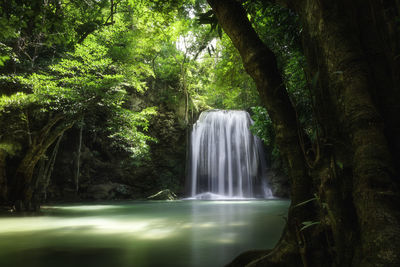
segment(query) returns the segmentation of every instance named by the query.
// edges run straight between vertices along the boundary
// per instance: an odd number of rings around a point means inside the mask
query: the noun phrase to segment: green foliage
[[[0,42],[0,67],[4,66],[4,64],[6,61],[10,59],[11,51],[12,51],[11,47],[8,46]]]
[[[108,131],[112,133],[109,137],[113,140],[112,141],[111,145],[115,147],[124,149],[126,151],[130,152],[131,157],[138,159],[144,158],[148,157],[149,147],[147,143],[150,141],[152,142],[156,142],[156,139],[147,135],[142,132],[148,132],[149,120],[152,116],[157,114],[156,107],[151,107],[145,109],[140,112],[133,112],[127,109],[118,109],[115,113],[117,120],[110,126]]]
[[[32,69],[53,60],[55,56],[61,55],[64,52],[73,48],[76,43],[81,43],[89,35],[99,28],[113,24],[110,20],[111,16],[110,0],[97,0],[77,1],[55,0],[41,1],[37,0],[27,1],[22,4],[16,0],[6,0],[0,8],[0,26],[3,30],[0,34],[0,65],[3,64],[5,59],[12,59],[6,67],[7,71],[23,70],[32,71]],[[2,48],[4,47],[8,50],[7,52]]]
[[[111,108],[122,104],[122,100],[124,93],[117,85],[123,81],[123,75],[113,73],[111,60],[105,57],[106,53],[106,48],[88,40],[81,44],[77,45],[75,51],[67,54],[65,58],[61,59],[59,63],[49,66],[49,70],[31,74],[26,77],[17,77],[22,84],[31,88],[34,99],[43,105],[43,108],[50,111],[56,111],[71,114],[83,114],[97,107]]]
[[[261,139],[265,145],[270,158],[271,163],[274,162],[275,167],[283,168],[282,163],[280,157],[279,150],[275,141],[275,134],[272,122],[265,108],[260,106],[251,107],[251,117],[254,122],[250,129],[253,133]]]
[[[31,94],[27,94],[20,92],[19,92],[9,96],[4,95],[0,96],[0,112],[10,112],[10,110],[14,107],[18,107],[23,108],[27,106],[35,101],[35,96]]]
[[[313,104],[312,92],[316,87],[308,83],[305,74],[306,62],[302,51],[300,34],[302,30],[299,21],[298,16],[290,10],[275,4],[261,1],[248,1],[246,6],[254,26],[261,38],[274,53],[277,57],[279,66],[282,72],[282,77],[290,97],[295,107],[298,121],[305,132],[312,141],[316,138],[315,113],[312,106]]]
[[[60,114],[70,121],[84,121],[86,133],[108,137],[107,149],[126,152],[136,159],[148,159],[149,145],[159,133],[150,133],[148,129],[152,117],[159,113],[173,112],[185,118],[183,130],[187,125],[187,116],[210,108],[251,110],[254,123],[251,130],[263,140],[273,159],[279,158],[272,123],[260,100],[255,84],[243,68],[240,55],[220,27],[205,1],[199,0],[179,1],[153,0],[120,0],[116,1],[102,0],[68,1],[64,0],[30,1],[21,6],[18,0],[7,0],[0,8],[0,74],[0,122],[3,127],[0,138],[0,144],[11,153],[12,149],[6,144],[20,144],[20,148],[28,144],[28,139],[38,133],[50,118]],[[244,1],[252,23],[262,39],[277,55],[285,84],[299,116],[299,121],[309,136],[315,135],[312,117],[311,95],[303,70],[306,66],[299,44],[300,29],[297,16],[289,10],[261,1]],[[164,118],[167,127],[159,131],[176,131],[176,118],[172,116],[168,120]],[[176,184],[172,172],[164,174],[163,182]],[[144,95],[149,102],[136,104],[135,99]],[[160,107],[157,111],[153,104]]]
[[[3,84],[15,84],[18,92],[8,95],[0,95],[0,110],[2,118],[6,119],[5,114],[8,113],[13,119],[13,123],[9,127],[8,133],[12,132],[11,128],[20,128],[19,132],[25,136],[29,133],[29,127],[40,127],[40,114],[65,114],[67,120],[77,121],[82,117],[87,118],[88,123],[99,123],[101,119],[97,117],[100,113],[106,121],[104,132],[110,136],[114,147],[128,151],[134,157],[143,157],[148,150],[147,142],[156,140],[143,133],[148,130],[149,118],[157,113],[154,108],[149,108],[139,112],[135,112],[124,107],[127,96],[126,88],[133,88],[138,91],[144,91],[144,80],[153,74],[149,66],[137,60],[135,65],[126,55],[137,53],[140,48],[131,45],[116,49],[117,45],[108,46],[111,39],[115,42],[129,40],[130,32],[122,33],[126,28],[113,31],[113,26],[91,34],[86,37],[82,43],[76,44],[73,50],[64,54],[57,62],[30,74],[11,75],[1,77],[8,82]],[[116,27],[121,26],[127,17],[121,16],[114,16]],[[23,123],[23,115],[28,123]],[[130,66],[127,71],[126,65]]]
[[[266,109],[265,108],[260,106],[255,106],[257,107],[252,107],[251,110],[252,115],[251,116],[254,122],[254,123],[251,127],[251,131],[256,135],[268,146],[272,146],[275,138],[271,119],[270,119]]]
[[[203,59],[200,63],[203,67],[202,79],[200,83],[202,87],[198,92],[207,98],[207,105],[214,108],[225,109],[247,109],[253,106],[261,104],[256,87],[252,79],[245,71],[239,54],[226,35],[225,35],[214,44],[216,45],[210,45],[212,52],[203,55]],[[203,72],[208,72],[207,74]]]
[[[282,67],[284,65],[288,57],[291,57],[291,52],[298,51],[301,46],[301,40],[300,36],[302,30],[299,23],[298,15],[291,10],[278,5],[267,1],[251,0],[245,3],[244,5],[247,11],[255,29],[260,37],[273,52],[278,56],[278,60]]]
[[[6,151],[4,152],[7,154],[13,156],[21,149],[21,147],[18,143],[2,142],[0,144],[0,150]]]

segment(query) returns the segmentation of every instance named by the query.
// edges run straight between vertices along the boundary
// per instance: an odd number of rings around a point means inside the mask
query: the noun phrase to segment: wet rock
[[[133,194],[133,188],[130,186],[123,184],[116,184],[116,187],[112,190],[114,191],[117,198],[132,198]]]
[[[168,189],[166,189],[148,197],[148,199],[153,200],[176,200],[177,198],[176,194],[170,190]]]
[[[110,183],[111,184],[102,184],[92,185],[88,186],[87,191],[87,195],[86,193],[87,198],[98,200],[112,199],[114,196],[114,192],[111,191],[116,187],[114,184]]]
[[[270,187],[274,197],[287,198],[290,196],[290,190],[289,177],[282,172],[275,170],[271,169],[267,171],[268,183]]]

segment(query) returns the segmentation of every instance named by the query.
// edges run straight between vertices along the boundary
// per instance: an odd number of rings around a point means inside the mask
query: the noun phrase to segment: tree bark
[[[6,171],[6,157],[7,155],[5,151],[1,149],[0,150],[0,203],[5,203],[7,200],[7,179],[5,169]]]
[[[271,262],[283,262],[285,257],[289,254],[293,255],[294,262],[301,262],[300,255],[306,253],[299,248],[304,248],[306,240],[300,240],[297,238],[300,224],[305,221],[310,220],[313,216],[309,209],[302,207],[293,208],[295,205],[312,198],[312,181],[308,174],[305,160],[298,136],[299,128],[297,124],[296,113],[287,93],[277,66],[277,62],[275,56],[272,51],[267,48],[260,39],[252,27],[243,8],[237,1],[223,0],[208,0],[217,18],[219,23],[230,38],[240,54],[246,71],[254,80],[261,98],[271,118],[276,136],[276,141],[281,154],[288,164],[291,181],[291,196],[292,202],[289,212],[289,218],[287,230],[276,249],[269,254]],[[291,219],[296,217],[296,221]]]
[[[56,159],[58,152],[60,143],[62,139],[63,135],[63,132],[57,139],[52,152],[51,153],[50,158],[48,158],[47,162],[43,161],[44,162],[40,166],[35,188],[36,188],[35,193],[36,198],[40,200],[44,200],[44,202],[47,198],[47,189],[50,182],[50,180]],[[39,165],[41,162],[45,157],[44,157],[39,161]]]
[[[274,55],[262,43],[252,28],[239,2],[226,0],[208,0],[222,27],[240,53],[246,70],[256,83],[261,97],[272,119],[281,153],[289,163],[292,182],[291,195],[293,202],[288,219],[287,230],[274,250],[247,262],[251,266],[300,266],[299,261],[304,266],[400,266],[400,256],[397,252],[400,245],[400,213],[397,207],[400,203],[398,194],[399,170],[393,163],[400,163],[400,120],[398,115],[399,107],[399,60],[395,57],[399,47],[399,34],[391,28],[399,12],[397,2],[376,0],[364,1],[338,1],[320,0],[274,1],[283,3],[299,14],[303,29],[304,50],[311,75],[320,74],[319,85],[315,93],[319,119],[325,140],[319,164],[308,170],[313,177],[314,187],[312,186],[298,140],[294,111],[280,78]],[[294,227],[311,215],[304,215],[304,209],[296,209],[293,205],[309,198],[309,189],[317,191],[319,203],[313,207],[320,214],[321,227],[302,232]],[[294,255],[296,248],[301,257]]]
[[[32,198],[35,188],[34,184],[32,180],[35,167],[37,163],[51,145],[56,141],[58,137],[74,125],[74,120],[66,122],[62,122],[63,116],[54,116],[46,125],[34,139],[32,145],[28,149],[16,170],[13,181],[15,183],[11,187],[9,198],[14,204],[16,210],[36,210],[38,203],[32,203]],[[58,122],[59,126],[55,126]]]
[[[276,132],[276,139],[281,153],[286,159],[289,165],[292,179],[292,187],[297,193],[293,200],[293,204],[297,204],[311,196],[309,190],[311,182],[310,177],[307,175],[302,150],[299,143],[298,134],[298,128],[295,111],[287,93],[277,66],[275,55],[261,41],[249,22],[243,9],[239,3],[235,1],[224,0],[220,1],[214,0],[208,0],[209,3],[213,9],[223,29],[228,35],[239,52],[246,70],[256,83],[258,91],[267,109],[273,123],[274,128]]]
[[[79,138],[77,154],[77,158],[75,178],[75,189],[76,193],[78,193],[79,187],[80,166],[81,151],[82,143],[83,128],[83,124],[84,120],[82,118],[79,133]]]
[[[398,132],[399,123],[397,119],[392,121],[377,104],[379,102],[393,112],[394,108],[387,100],[392,98],[399,99],[393,92],[395,81],[389,77],[385,78],[387,87],[380,90],[374,87],[380,84],[376,68],[370,63],[371,57],[385,62],[383,55],[385,50],[377,43],[373,44],[360,37],[367,29],[371,35],[372,28],[363,29],[366,25],[357,22],[371,16],[366,11],[365,6],[372,3],[378,8],[375,12],[383,8],[380,1],[325,1],[298,1],[294,8],[300,16],[305,33],[305,49],[309,50],[307,58],[309,62],[315,62],[325,80],[322,94],[328,95],[326,99],[336,110],[334,114],[336,127],[342,127],[341,132],[346,138],[335,137],[348,146],[351,150],[351,160],[349,164],[352,171],[352,184],[345,194],[350,194],[355,208],[355,216],[359,233],[359,239],[353,241],[356,247],[353,252],[352,263],[347,255],[341,255],[342,264],[357,266],[400,266],[400,258],[397,252],[400,245],[400,215],[394,203],[399,203],[397,185],[398,176],[393,165],[393,154],[388,146],[387,133]],[[366,50],[364,46],[372,46],[376,53],[371,53],[371,47]],[[342,219],[336,218],[336,221],[350,220],[348,216]],[[340,235],[348,235],[349,229],[341,229],[346,231]],[[388,73],[393,73],[393,68]]]

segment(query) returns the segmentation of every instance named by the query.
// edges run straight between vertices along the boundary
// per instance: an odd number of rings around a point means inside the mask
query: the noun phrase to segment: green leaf
[[[342,170],[343,170],[343,163],[339,161],[336,161],[336,165]]]
[[[293,208],[302,206],[308,203],[319,199],[316,197],[313,198],[309,199],[298,204],[294,206],[295,207]]]
[[[303,227],[299,230],[302,231],[314,225],[317,225],[321,223],[320,221],[304,221],[306,222],[302,222]]]

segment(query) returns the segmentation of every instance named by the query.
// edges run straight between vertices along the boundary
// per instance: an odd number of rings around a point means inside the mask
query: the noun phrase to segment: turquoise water
[[[146,266],[203,267],[223,266],[244,250],[272,248],[277,243],[284,226],[284,217],[287,213],[289,201],[283,200],[251,201],[164,201],[109,203],[89,205],[85,204],[46,206],[40,215],[28,216],[14,215],[0,218],[0,266],[59,267],[97,266],[138,267]]]

